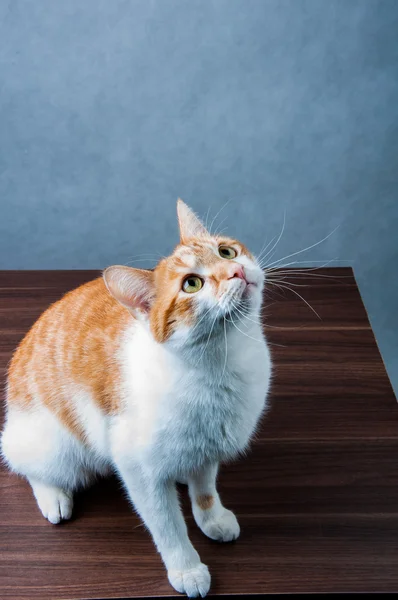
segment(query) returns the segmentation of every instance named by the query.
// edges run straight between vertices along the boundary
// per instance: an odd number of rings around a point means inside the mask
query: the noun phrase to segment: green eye
[[[237,255],[237,254],[236,250],[230,247],[221,245],[219,248],[219,253],[222,258],[229,259],[234,259]]]
[[[203,281],[200,277],[196,276],[188,276],[183,282],[182,288],[184,292],[189,293],[195,293],[199,291],[203,286]]]

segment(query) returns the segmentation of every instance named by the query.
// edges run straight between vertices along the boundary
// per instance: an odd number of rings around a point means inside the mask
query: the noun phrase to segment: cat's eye
[[[191,276],[186,277],[183,282],[182,288],[184,292],[189,293],[195,293],[199,291],[203,286],[203,281],[200,277],[191,275]]]
[[[229,259],[234,259],[237,255],[237,251],[231,247],[230,247],[223,245],[219,246],[219,253],[222,258]]]

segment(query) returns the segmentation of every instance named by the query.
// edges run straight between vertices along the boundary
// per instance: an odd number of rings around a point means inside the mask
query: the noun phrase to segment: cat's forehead
[[[177,270],[182,269],[192,269],[200,267],[207,267],[215,264],[220,261],[220,256],[218,250],[221,244],[232,247],[251,258],[252,256],[243,244],[234,239],[225,237],[219,238],[212,238],[196,238],[178,246],[170,258],[173,265]]]
[[[204,264],[208,265],[214,262],[217,258],[216,252],[218,247],[217,242],[209,238],[198,241],[194,240],[185,244],[179,245],[175,250],[172,256],[172,259],[176,267],[185,267],[192,268],[196,266],[203,266]]]

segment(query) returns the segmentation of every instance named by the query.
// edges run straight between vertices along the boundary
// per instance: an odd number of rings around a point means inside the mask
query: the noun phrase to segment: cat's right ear
[[[180,234],[180,238],[182,245],[191,238],[204,236],[208,236],[210,235],[203,224],[192,210],[179,198],[177,201],[177,211]]]
[[[154,275],[152,271],[121,266],[110,266],[103,273],[103,277],[107,288],[111,295],[120,303],[131,311],[138,310],[144,312],[149,312],[154,296]]]

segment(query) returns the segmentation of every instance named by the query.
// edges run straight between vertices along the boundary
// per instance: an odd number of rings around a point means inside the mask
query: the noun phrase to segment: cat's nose
[[[241,279],[247,283],[246,275],[245,274],[244,267],[240,265],[236,264],[232,267],[229,278],[228,279],[238,278]]]

